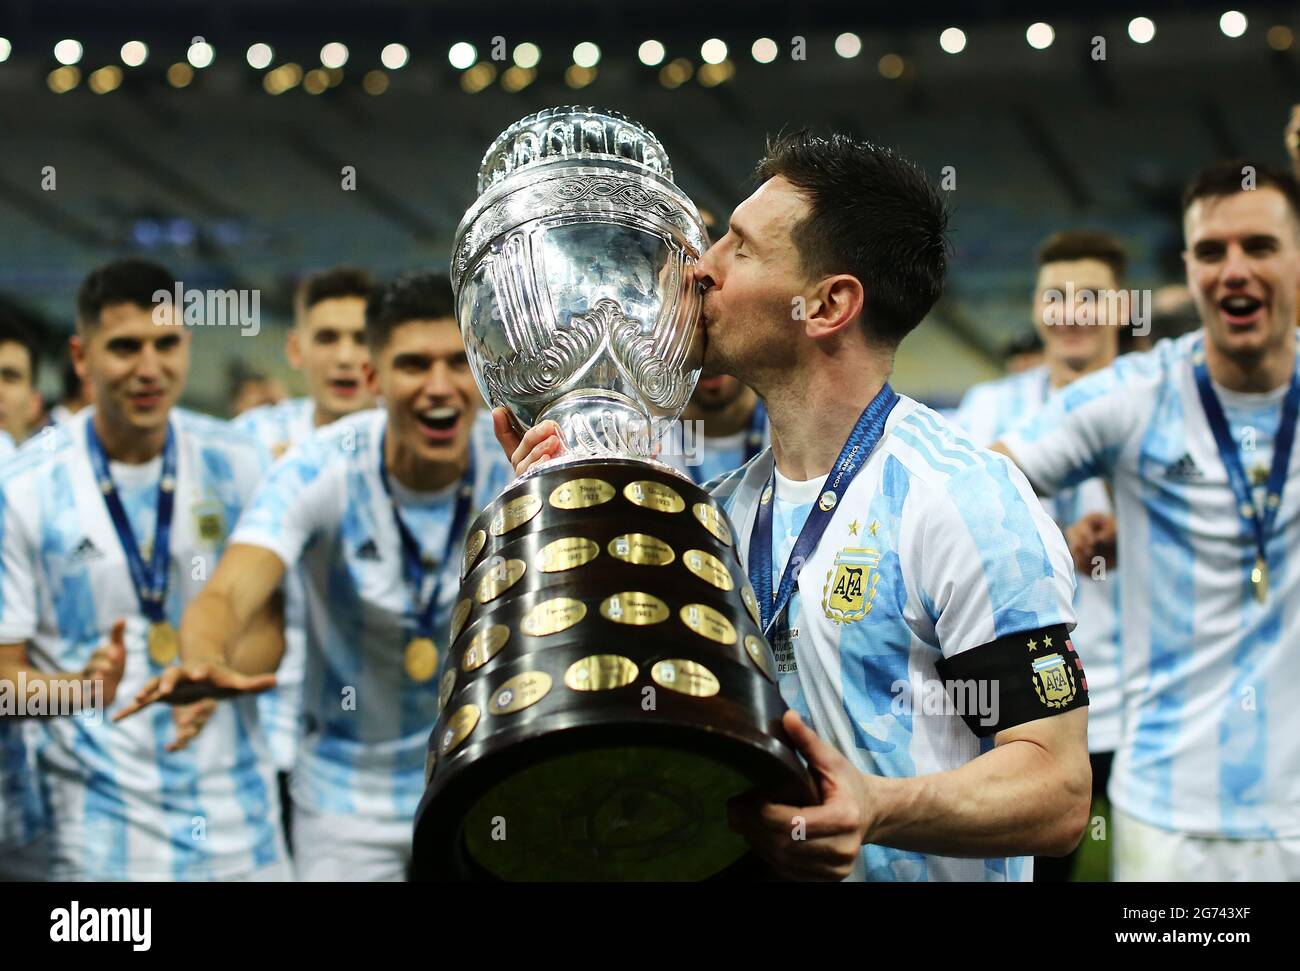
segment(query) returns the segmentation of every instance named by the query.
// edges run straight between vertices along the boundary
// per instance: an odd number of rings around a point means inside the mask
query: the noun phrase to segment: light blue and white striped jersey
[[[445,633],[434,639],[439,653],[437,675],[422,684],[404,672],[404,651],[411,634],[415,597],[403,574],[401,545],[390,502],[379,478],[380,443],[388,418],[382,409],[346,416],[289,451],[274,467],[236,529],[231,541],[264,547],[301,572],[305,589],[307,656],[304,701],[305,729],[293,780],[294,800],[313,810],[382,820],[413,819],[423,788],[427,740],[437,718],[439,681],[448,648]],[[429,495],[413,493],[390,475],[394,497],[409,528],[427,557],[442,558],[461,482]],[[490,414],[479,411],[470,439],[475,469],[473,516],[514,478],[513,472],[492,435]],[[454,555],[440,565],[435,631],[446,632],[459,587],[460,545],[453,545]]]
[[[1199,332],[1160,342],[1150,353],[1125,355],[1108,368],[1074,383],[1057,395],[1030,425],[1009,433],[1003,441],[1039,488],[1049,492],[1101,474],[1112,481],[1117,515],[1118,560],[1123,570],[1122,631],[1123,735],[1111,776],[1110,795],[1117,808],[1151,825],[1182,832],[1238,838],[1294,838],[1300,835],[1300,585],[1300,485],[1300,449],[1293,453],[1286,488],[1268,549],[1271,590],[1264,605],[1255,600],[1249,575],[1256,556],[1253,538],[1247,533],[1197,392],[1193,368],[1204,339]],[[1285,387],[1265,395],[1238,394],[1216,387],[1247,473],[1270,466]]]
[[[48,797],[52,835],[52,879],[127,880],[202,880],[238,878],[284,859],[277,793],[253,698],[221,702],[207,726],[185,750],[169,754],[164,748],[175,736],[171,706],[159,704],[119,724],[88,716],[40,718],[36,765]],[[41,671],[81,671],[119,618],[126,618],[127,665],[109,716],[138,693],[147,680],[163,671],[147,654],[147,628],[121,547],[89,458],[86,431],[94,408],[26,444],[0,471],[0,643],[27,643],[31,664]],[[177,447],[177,471],[166,616],[174,626],[213,570],[233,525],[267,464],[264,449],[222,421],[174,408],[170,416]],[[161,456],[143,465],[109,464],[126,512],[147,560],[153,540]]]
[[[6,431],[0,430],[0,461],[2,461],[15,453],[16,449],[16,445],[11,435]]]
[[[686,474],[697,484],[706,483],[745,464],[748,459],[749,441],[749,430],[747,428],[730,435],[720,436],[704,436],[697,438],[694,444],[699,448],[699,454],[691,458],[699,458],[699,464],[689,465],[683,451],[682,433],[678,432],[665,443],[666,449],[659,457],[660,461]],[[770,447],[770,425],[764,421],[757,451]]]
[[[304,595],[299,577],[293,572],[286,576],[284,613],[285,653],[276,672],[276,687],[257,696],[260,715],[276,768],[286,772],[292,769],[296,757],[302,709],[301,698],[305,664]],[[251,409],[233,420],[233,426],[256,437],[274,458],[278,458],[291,447],[305,440],[315,432],[315,402],[309,397],[300,397]]]
[[[1014,633],[1058,625],[1073,627],[1073,571],[1066,545],[1020,472],[1002,457],[978,448],[956,427],[913,399],[901,395],[886,423],[884,436],[838,504],[817,549],[803,565],[789,608],[789,642],[774,645],[781,695],[818,733],[864,772],[893,777],[910,777],[956,769],[992,748],[993,739],[979,739],[958,715],[925,703],[916,691],[942,684],[936,662]],[[1030,858],[957,859],[869,844],[849,879],[998,881],[1031,879]],[[732,518],[742,561],[746,564],[757,507],[774,465],[770,448],[746,466],[707,486]],[[808,513],[822,491],[825,477],[800,483],[779,477],[773,519],[773,584],[775,588]],[[829,602],[838,565],[868,564],[872,575],[863,585],[863,616],[835,620]]]
[[[1119,599],[1121,584],[1119,571],[1109,568],[1095,578],[1093,574],[1076,574],[1075,611],[1078,622],[1071,639],[1087,671],[1089,697],[1088,728],[1089,749],[1093,752],[1114,752],[1120,737]],[[990,446],[1017,425],[1032,419],[1051,396],[1050,376],[1046,365],[972,386],[962,400],[954,419],[980,446]],[[1088,513],[1114,514],[1104,481],[1091,479],[1074,488],[1061,490],[1052,498],[1041,501],[1063,532]]]
[[[26,845],[42,835],[48,829],[48,822],[38,789],[27,733],[33,728],[29,720],[12,717],[0,717],[0,856],[9,848]]]

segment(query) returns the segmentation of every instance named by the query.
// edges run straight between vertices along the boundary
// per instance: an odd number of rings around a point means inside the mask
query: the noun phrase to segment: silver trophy
[[[804,806],[816,790],[780,727],[784,710],[772,658],[726,514],[705,490],[652,457],[657,438],[683,411],[700,372],[699,296],[694,270],[706,237],[697,209],[674,185],[664,148],[645,128],[617,114],[585,108],[556,108],[530,116],[507,129],[489,148],[478,175],[479,198],[458,229],[452,267],[461,330],[481,393],[490,405],[507,407],[521,430],[549,417],[559,422],[568,450],[559,460],[536,464],[479,513],[464,542],[460,595],[451,615],[447,659],[439,681],[441,712],[429,742],[425,794],[415,820],[415,875],[435,879],[590,880],[698,879],[747,873],[755,862],[725,821],[727,799],[754,788]]]
[[[478,173],[479,198],[460,223],[454,248],[452,276],[464,342],[482,395],[490,407],[507,406],[521,430],[549,418],[559,423],[570,461],[602,457],[651,458],[655,443],[684,410],[699,376],[702,348],[697,326],[702,302],[693,267],[706,245],[706,231],[694,203],[674,185],[669,159],[655,135],[619,113],[565,106],[532,114],[506,129],[487,150]]]

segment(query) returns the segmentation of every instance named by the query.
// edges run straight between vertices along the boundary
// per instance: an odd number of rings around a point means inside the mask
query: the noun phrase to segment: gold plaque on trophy
[[[744,644],[747,654],[763,674],[771,681],[775,683],[776,679],[771,666],[771,662],[768,650],[761,638],[752,634],[747,634],[744,639]]]
[[[651,480],[639,480],[629,483],[623,490],[625,497],[635,505],[666,513],[679,513],[685,508],[685,501],[679,493],[668,485]]]
[[[503,683],[495,692],[489,705],[489,712],[494,715],[508,715],[522,710],[541,700],[551,690],[552,680],[549,674],[541,671],[530,671],[513,676]]]
[[[705,502],[698,502],[693,505],[692,510],[695,517],[716,538],[725,544],[731,545],[733,541],[730,530],[724,515],[717,507]]]
[[[614,622],[634,626],[643,626],[662,622],[668,618],[670,611],[666,603],[652,594],[635,591],[615,593],[601,602],[600,612],[603,617]]]
[[[549,543],[540,550],[538,556],[538,568],[541,572],[550,573],[562,572],[585,564],[598,557],[600,548],[597,543],[587,538],[574,536],[559,539]]]
[[[705,604],[694,603],[683,606],[679,612],[682,621],[692,630],[704,637],[725,645],[735,644],[737,637],[736,630],[727,618],[715,609]]]
[[[615,496],[616,490],[610,483],[598,478],[578,478],[565,483],[554,489],[549,496],[549,501],[552,507],[569,510],[590,508],[607,502]]]
[[[531,636],[543,636],[560,632],[569,628],[581,621],[588,611],[584,602],[566,597],[556,597],[538,604],[526,613],[520,623],[520,630]]]
[[[711,697],[720,691],[720,684],[716,676],[703,665],[690,660],[678,659],[668,659],[657,662],[651,669],[651,677],[658,684],[667,689],[694,697]]]
[[[450,638],[453,642],[458,636],[468,620],[472,606],[471,599],[466,598],[459,601],[453,609],[450,621],[449,634]]]
[[[476,633],[466,646],[461,663],[462,670],[468,673],[482,667],[503,648],[509,638],[510,628],[503,624],[494,624]]]
[[[524,560],[508,559],[500,562],[491,567],[479,582],[476,592],[476,598],[480,604],[488,603],[517,583],[527,570]]]
[[[440,740],[439,749],[440,754],[445,756],[463,742],[470,734],[478,723],[480,716],[480,710],[477,705],[467,704],[458,709],[449,719]]]
[[[667,565],[674,560],[675,554],[671,546],[658,538],[644,533],[630,533],[614,537],[607,546],[610,555],[623,561],[639,565]]]
[[[484,530],[478,529],[473,532],[466,541],[461,571],[461,580],[469,572],[477,558],[484,548],[486,541],[486,534]]]
[[[753,590],[749,584],[745,583],[742,587],[741,592],[742,600],[747,610],[756,624],[761,624],[761,619],[758,602]]]
[[[734,586],[733,578],[721,560],[706,551],[692,549],[683,553],[683,562],[691,573],[723,591],[731,591]]]
[[[532,495],[524,495],[507,502],[493,517],[489,525],[489,532],[494,536],[501,536],[531,520],[543,507],[542,499]]]
[[[605,654],[585,657],[571,664],[566,671],[564,680],[567,687],[576,691],[602,691],[622,687],[634,681],[638,674],[638,666],[628,658],[619,655]]]

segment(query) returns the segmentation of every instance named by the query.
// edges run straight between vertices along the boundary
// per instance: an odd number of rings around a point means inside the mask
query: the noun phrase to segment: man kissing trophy
[[[471,523],[464,547],[460,598],[453,613],[440,716],[430,741],[425,794],[415,821],[415,874],[418,878],[532,880],[691,880],[756,872],[744,841],[726,826],[726,801],[753,788],[803,806],[814,800],[811,779],[779,728],[785,706],[775,685],[771,649],[760,633],[758,604],[740,563],[729,521],[706,491],[653,457],[656,441],[682,413],[699,377],[703,338],[697,326],[702,300],[693,268],[707,242],[697,207],[675,186],[668,157],[653,133],[613,111],[566,107],[541,111],[510,126],[490,146],[479,169],[478,198],[458,227],[451,267],[460,327],[479,388],[489,407],[505,406],[521,430],[547,418],[560,424],[566,450],[520,476]]]

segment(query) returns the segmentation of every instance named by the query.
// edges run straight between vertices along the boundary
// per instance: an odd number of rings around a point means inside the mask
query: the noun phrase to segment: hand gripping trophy
[[[697,208],[674,184],[667,154],[649,130],[614,112],[567,107],[541,111],[512,125],[490,146],[479,169],[478,198],[458,228],[451,264],[459,321],[473,371],[486,403],[508,408],[521,429],[551,418],[563,429],[564,455],[530,469],[488,506],[470,527],[463,552],[461,593],[451,619],[449,658],[440,685],[442,710],[429,744],[426,791],[415,820],[415,869],[418,878],[534,880],[693,880],[754,871],[745,844],[726,824],[726,800],[752,788],[805,805],[815,797],[807,771],[779,730],[783,711],[769,646],[760,633],[758,604],[741,568],[729,521],[705,491],[652,457],[656,441],[684,410],[700,373],[700,294],[693,268],[707,240]]]

